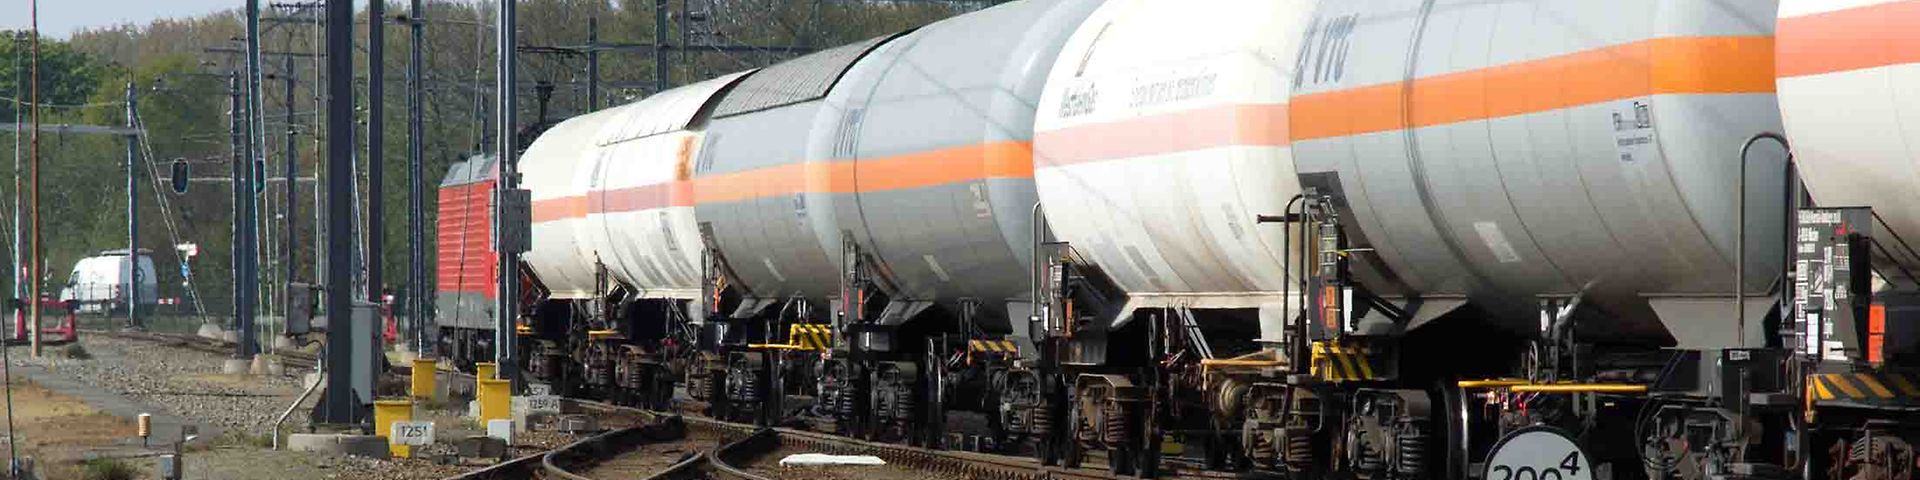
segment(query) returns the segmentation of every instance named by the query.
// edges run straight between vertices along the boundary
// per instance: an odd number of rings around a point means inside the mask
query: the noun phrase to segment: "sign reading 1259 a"
[[[1594,476],[1590,459],[1576,443],[1558,430],[1544,427],[1534,427],[1516,431],[1508,435],[1495,445],[1481,478],[1485,480],[1592,480]]]

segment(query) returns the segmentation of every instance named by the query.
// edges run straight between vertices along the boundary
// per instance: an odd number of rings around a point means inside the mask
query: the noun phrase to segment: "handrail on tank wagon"
[[[1787,156],[1784,162],[1785,173],[1783,180],[1787,190],[1786,202],[1794,203],[1793,156],[1789,141],[1781,134],[1773,132],[1761,132],[1750,137],[1742,144],[1736,188],[1737,203],[1736,226],[1736,246],[1733,307],[1736,311],[1737,337],[1742,348],[1747,347],[1744,279],[1745,275],[1747,181],[1746,177],[1752,147],[1762,140],[1772,140],[1781,145]],[[1792,209],[1785,209],[1787,224],[1791,224]],[[1790,239],[1793,232],[1783,232],[1783,239]],[[1782,267],[1782,276],[1787,272],[1790,262]],[[1783,281],[1783,300],[1786,287]]]

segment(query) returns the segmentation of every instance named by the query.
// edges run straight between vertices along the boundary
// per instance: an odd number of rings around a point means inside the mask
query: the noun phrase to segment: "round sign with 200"
[[[1511,433],[1496,444],[1483,472],[1481,478],[1485,480],[1590,480],[1594,478],[1591,461],[1577,444],[1558,430],[1544,427],[1532,427]]]

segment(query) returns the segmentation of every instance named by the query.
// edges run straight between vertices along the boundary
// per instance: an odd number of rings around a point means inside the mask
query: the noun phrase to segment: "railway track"
[[[515,479],[535,478],[569,480],[621,479],[678,480],[701,478],[748,480],[780,480],[782,469],[763,465],[781,452],[805,452],[876,456],[896,468],[943,480],[1115,480],[1122,478],[1101,470],[1045,467],[1026,457],[937,450],[860,440],[816,432],[783,428],[760,428],[752,425],[661,413],[591,401],[568,400],[589,413],[638,416],[640,424],[611,430],[552,449],[523,456],[448,479],[453,480]],[[232,353],[233,343],[188,334],[100,330],[83,330],[84,334],[130,339],[220,354]],[[1163,478],[1218,479],[1231,478],[1230,474],[1193,470],[1172,463]],[[288,366],[311,368],[317,363],[314,355],[296,351],[277,352]],[[827,470],[803,469],[794,471],[815,478],[834,478]],[[408,368],[396,365],[391,373],[406,374]],[[660,455],[673,455],[672,462],[660,462]],[[457,377],[471,377],[455,372],[442,372]]]
[[[955,480],[1117,480],[1122,478],[1101,470],[1046,467],[1024,457],[937,450],[852,439],[823,433],[781,428],[765,428],[704,418],[644,412],[651,420],[645,425],[614,430],[544,452],[521,457],[447,480],[516,479],[533,478],[575,480],[595,480],[641,478],[652,480],[679,480],[699,478],[743,480],[775,480],[798,477],[814,479],[888,478],[865,470],[844,471],[801,467],[790,470],[770,465],[783,451],[875,456],[885,461],[896,478]],[[1225,473],[1188,470],[1171,465],[1161,478],[1222,479],[1234,477]],[[588,401],[571,401],[576,404],[599,410],[643,411]],[[660,461],[661,455],[674,455],[672,463]],[[672,451],[661,446],[677,446],[682,450],[676,455]]]
[[[447,480],[512,480],[529,479],[585,480],[593,478],[585,475],[591,469],[646,446],[677,441],[686,438],[689,429],[681,417],[586,402],[576,402],[587,410],[617,411],[641,414],[640,424],[611,430],[549,450],[519,457],[455,477]],[[616,478],[690,479],[698,477],[699,467],[705,463],[705,451],[700,451],[657,472],[626,472]]]

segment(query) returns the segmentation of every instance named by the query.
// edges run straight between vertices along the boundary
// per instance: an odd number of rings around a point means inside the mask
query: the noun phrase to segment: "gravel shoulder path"
[[[265,435],[280,412],[298,396],[301,387],[297,376],[306,372],[290,368],[287,376],[238,376],[219,373],[226,357],[207,352],[162,346],[150,343],[96,335],[83,338],[79,345],[87,358],[72,358],[62,352],[74,346],[48,347],[49,353],[37,359],[28,356],[24,347],[13,347],[13,365],[43,368],[46,373],[68,378],[157,409],[156,415],[167,414],[219,429],[254,435]],[[288,430],[303,428],[306,420],[298,414],[289,421]]]

